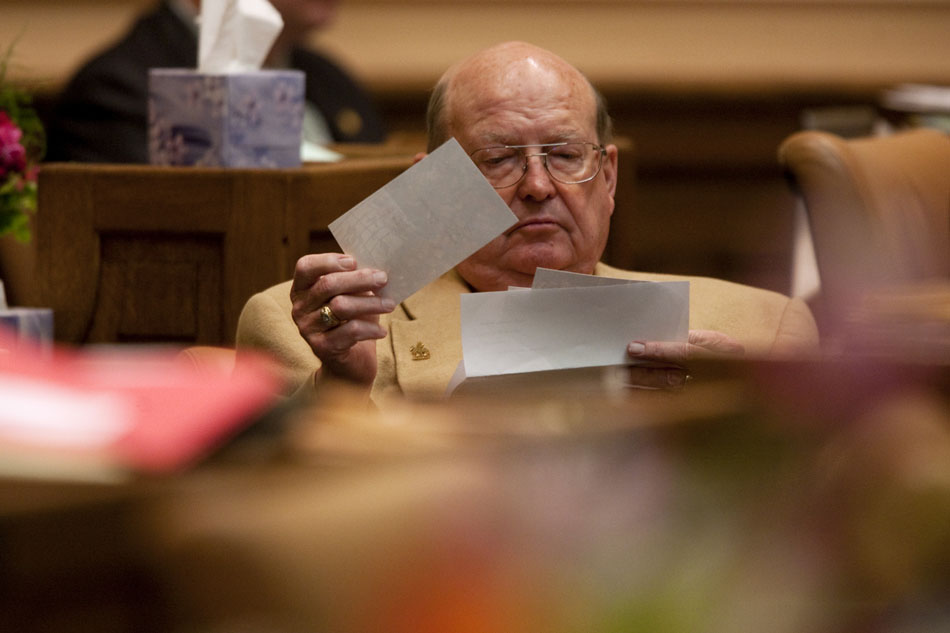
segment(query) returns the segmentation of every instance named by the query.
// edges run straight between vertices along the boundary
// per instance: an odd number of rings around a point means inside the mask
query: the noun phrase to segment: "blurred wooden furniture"
[[[3,282],[8,305],[13,306],[25,305],[25,300],[29,293],[28,287],[33,283],[33,271],[35,264],[36,254],[35,241],[24,243],[19,242],[11,235],[0,236],[0,281]]]
[[[332,164],[309,165],[295,170],[238,170],[105,165],[48,164],[41,170],[36,234],[37,246],[36,287],[31,303],[54,308],[56,339],[68,342],[173,342],[197,344],[226,344],[232,341],[240,309],[252,293],[291,277],[296,259],[310,251],[336,249],[327,224],[411,165],[411,155],[374,158],[355,158]]]
[[[876,289],[931,279],[950,278],[950,138],[942,132],[931,129],[920,129],[888,136],[846,140],[828,133],[802,132],[789,137],[779,148],[779,160],[806,205],[821,282],[822,310],[831,326],[846,319],[862,296]]]

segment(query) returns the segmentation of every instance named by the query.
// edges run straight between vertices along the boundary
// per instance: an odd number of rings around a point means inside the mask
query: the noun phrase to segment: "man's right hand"
[[[391,300],[378,297],[375,293],[385,285],[388,279],[385,272],[368,268],[358,269],[354,257],[333,253],[305,255],[296,264],[291,291],[292,316],[302,337],[306,340],[322,364],[321,372],[363,384],[372,384],[376,374],[376,357],[375,340],[384,338],[388,332],[379,324],[379,314],[392,312],[396,305]],[[335,326],[327,326],[319,311],[326,305],[342,323]]]

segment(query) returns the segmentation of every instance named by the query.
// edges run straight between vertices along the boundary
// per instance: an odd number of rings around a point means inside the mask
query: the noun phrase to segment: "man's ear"
[[[602,168],[605,176],[607,187],[611,197],[615,196],[618,174],[618,159],[619,151],[616,145],[608,144],[605,148],[607,152],[605,158],[604,163]]]
[[[416,154],[415,154],[413,158],[413,165],[417,164],[419,162],[424,159],[427,155],[427,153],[425,152],[420,152]]]

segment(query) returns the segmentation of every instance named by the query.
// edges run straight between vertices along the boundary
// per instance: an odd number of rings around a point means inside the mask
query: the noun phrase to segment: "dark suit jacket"
[[[45,160],[130,163],[147,163],[147,115],[148,69],[155,67],[195,67],[197,59],[197,37],[163,1],[151,11],[141,16],[122,39],[84,65],[67,85],[54,107],[47,125],[48,146]],[[385,132],[381,119],[366,92],[333,61],[312,51],[297,48],[292,53],[291,66],[306,73],[306,97],[324,116],[335,141],[372,143],[384,140]]]

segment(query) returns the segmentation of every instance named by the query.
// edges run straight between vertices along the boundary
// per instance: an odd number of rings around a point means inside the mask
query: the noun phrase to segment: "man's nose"
[[[546,156],[542,154],[526,154],[526,170],[525,175],[519,186],[519,192],[522,197],[529,197],[539,201],[556,194],[556,189],[545,164]]]

